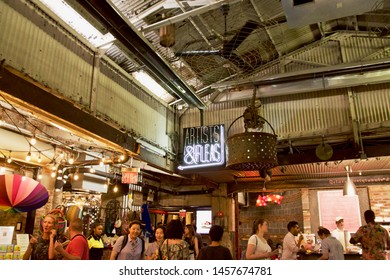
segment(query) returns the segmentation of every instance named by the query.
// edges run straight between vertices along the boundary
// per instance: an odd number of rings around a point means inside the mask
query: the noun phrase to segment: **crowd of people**
[[[210,243],[206,246],[202,245],[201,237],[191,224],[183,226],[182,221],[173,218],[166,226],[158,225],[154,231],[153,241],[147,244],[142,236],[142,223],[137,220],[130,222],[126,234],[119,237],[116,241],[111,251],[110,260],[233,260],[230,249],[220,244],[224,233],[223,227],[214,224],[210,229],[209,234]],[[90,236],[86,237],[82,234],[83,227],[82,220],[78,218],[71,221],[68,230],[68,239],[64,243],[59,240],[57,234],[57,216],[49,214],[43,218],[41,235],[37,237],[30,235],[29,245],[22,259],[27,260],[50,260],[54,259],[69,260],[99,260],[103,259],[104,244],[102,238],[103,226],[100,222],[92,225]],[[375,222],[375,213],[368,209],[364,214],[366,225],[360,227],[352,236],[343,229],[344,221],[342,217],[336,217],[336,229],[331,233],[329,229],[320,226],[316,234],[321,240],[321,254],[318,260],[343,260],[347,244],[361,244],[362,250],[362,259],[371,260],[375,259],[382,260],[387,258],[386,253],[390,248],[390,239],[387,230]],[[282,243],[275,246],[265,237],[268,232],[268,221],[258,218],[253,224],[252,234],[248,240],[247,246],[243,252],[243,259],[254,260],[267,260],[271,259],[292,260],[298,260],[299,254],[306,251],[302,243],[304,238],[299,225],[297,221],[290,221],[287,225],[287,232]]]

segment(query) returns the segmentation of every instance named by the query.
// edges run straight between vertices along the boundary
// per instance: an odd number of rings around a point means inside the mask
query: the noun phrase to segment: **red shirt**
[[[82,260],[89,260],[89,249],[87,241],[83,235],[79,234],[74,236],[71,240],[71,241],[66,248],[66,252],[70,254],[75,256],[79,256]]]

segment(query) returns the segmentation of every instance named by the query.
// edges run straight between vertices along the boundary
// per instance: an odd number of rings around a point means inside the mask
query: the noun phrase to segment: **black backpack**
[[[125,237],[124,238],[122,242],[121,247],[117,255],[116,254],[116,258],[117,260],[120,253],[126,245],[128,241],[128,234],[127,234],[123,236]],[[145,243],[144,239],[140,237],[142,244],[141,256],[143,256],[145,248]]]

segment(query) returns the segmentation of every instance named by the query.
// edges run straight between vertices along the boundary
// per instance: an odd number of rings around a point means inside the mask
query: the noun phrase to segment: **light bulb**
[[[68,160],[68,163],[71,164],[75,163],[74,162],[74,159],[72,154]]]
[[[79,178],[79,177],[78,173],[75,173],[73,177],[73,178],[76,182]]]
[[[41,154],[39,153],[38,159],[38,163],[41,163],[42,161]]]
[[[30,161],[31,159],[31,152],[28,152],[26,158],[25,157],[26,161]]]
[[[7,163],[11,163],[12,162],[12,158],[9,156],[7,159]]]
[[[35,137],[36,136],[33,136],[30,141],[31,145],[35,145],[37,142],[37,141]]]

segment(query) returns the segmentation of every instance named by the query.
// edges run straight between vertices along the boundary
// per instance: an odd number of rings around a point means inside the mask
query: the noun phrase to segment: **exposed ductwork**
[[[122,17],[119,11],[108,2],[110,1],[88,0],[77,0],[77,2],[96,18],[101,23],[132,53],[136,55],[148,69],[168,87],[174,93],[188,104],[202,110],[206,107],[202,100],[197,97],[195,93],[173,70],[155,51],[152,46],[142,39],[138,32],[131,27],[131,23]]]
[[[229,89],[233,92],[229,92],[229,100],[235,100],[233,91],[235,87],[248,88],[248,91],[242,90],[238,94],[240,99],[248,99],[251,95],[253,91],[253,86],[258,87],[258,97],[267,97],[301,93],[342,88],[387,82],[390,80],[390,59],[386,59],[371,61],[323,67],[302,71],[289,73],[285,73],[271,76],[251,78],[244,80],[218,83],[213,85],[212,88],[222,90]],[[214,101],[225,101],[222,94]]]

